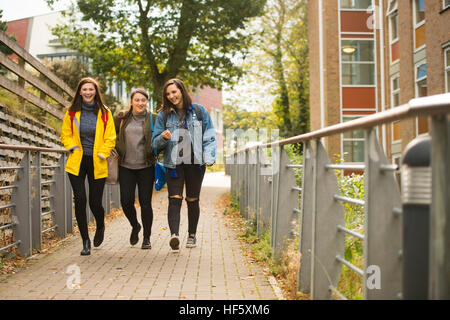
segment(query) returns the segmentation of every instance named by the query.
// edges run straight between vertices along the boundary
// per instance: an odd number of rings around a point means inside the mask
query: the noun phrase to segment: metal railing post
[[[304,145],[304,151],[303,164],[301,206],[300,229],[300,238],[299,249],[301,254],[300,261],[300,266],[298,274],[298,291],[305,293],[310,293],[311,289],[311,268],[312,264],[311,259],[313,224],[314,188],[314,170],[315,154],[311,142],[307,141]]]
[[[276,197],[277,199],[276,214],[274,217],[273,230],[274,242],[273,240],[274,256],[277,259],[281,258],[283,252],[286,248],[287,242],[293,239],[296,234],[297,223],[298,219],[298,213],[295,209],[299,207],[298,194],[298,190],[293,188],[296,187],[295,173],[292,168],[288,167],[290,163],[289,157],[282,146],[280,150],[278,172],[278,184]]]
[[[364,191],[365,195],[364,208],[364,268],[363,283],[365,299],[399,299],[401,290],[402,266],[401,254],[402,244],[402,217],[394,212],[401,207],[401,196],[393,171],[382,170],[383,165],[390,164],[379,143],[376,130],[372,128],[365,131],[365,182]]]
[[[335,194],[340,194],[337,178],[334,170],[327,169],[326,166],[330,162],[326,151],[320,140],[316,140],[316,160],[314,172],[315,180],[314,184],[315,192],[314,197],[313,230],[312,263],[311,299],[331,299],[332,295],[331,288],[336,287],[338,283],[342,268],[341,263],[337,257],[344,257],[345,241],[345,235],[339,231],[338,225],[345,225],[345,216],[343,206],[334,197]]]
[[[13,233],[15,241],[20,241],[18,248],[20,255],[26,257],[32,255],[32,223],[31,219],[32,215],[31,204],[31,197],[30,197],[32,189],[31,184],[31,151],[26,151],[20,163],[21,169],[18,169],[16,178],[14,184],[18,186],[12,190],[11,202],[16,204],[15,208],[12,212],[11,219],[13,223],[17,223],[13,227]]]
[[[259,235],[261,219],[260,214],[261,214],[260,197],[260,190],[262,181],[261,176],[261,170],[260,153],[260,149],[259,147],[255,150],[256,154],[255,157],[256,162],[255,167],[255,174],[254,178],[255,184],[255,194],[254,192],[255,200],[255,211],[256,229],[257,235]]]
[[[272,147],[272,168],[273,172],[272,179],[272,184],[271,207],[271,245],[274,252],[275,253],[276,240],[277,236],[277,219],[278,197],[279,193],[278,191],[279,187],[280,175],[280,160],[281,154],[280,149],[283,148],[278,145]]]
[[[73,202],[72,189],[69,178],[67,173],[64,174],[65,192],[65,216],[66,226],[65,228],[67,233],[72,233],[73,231]],[[65,153],[63,154],[64,160],[64,167],[67,160],[67,154]]]
[[[60,158],[58,162],[58,168],[55,169],[54,174],[55,183],[50,190],[54,189],[52,193],[54,195],[52,200],[53,200],[55,214],[54,215],[55,224],[57,225],[56,231],[59,237],[64,237],[67,233],[66,229],[67,225],[66,218],[66,196],[65,169],[64,167],[65,163],[64,154],[61,154]]]
[[[263,233],[267,231],[270,226],[271,219],[271,215],[272,197],[271,198],[273,183],[273,175],[268,173],[272,171],[272,170],[268,168],[269,165],[266,160],[264,153],[265,152],[263,148],[260,148],[259,160],[260,160],[259,172],[257,174],[259,177],[259,191],[258,195],[259,199],[259,207],[258,211],[259,215],[258,220],[258,235],[262,235]]]
[[[450,171],[449,167],[450,157],[450,120],[449,116],[440,115],[432,118],[432,160],[432,198],[430,222],[430,261],[429,270],[430,276],[429,285],[430,283],[429,296],[430,299],[450,299],[450,195]]]
[[[41,152],[37,151],[34,157],[33,164],[31,168],[31,195],[30,193],[32,207],[31,214],[31,219],[32,225],[31,232],[32,244],[32,248],[35,249],[40,250],[42,246],[42,237],[41,233],[42,229],[42,219],[41,214],[42,210],[41,205]]]

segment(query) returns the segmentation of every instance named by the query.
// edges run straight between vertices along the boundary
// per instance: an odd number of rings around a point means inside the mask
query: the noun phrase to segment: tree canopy
[[[242,69],[233,63],[233,57],[238,54],[245,55],[250,44],[251,35],[245,28],[245,22],[262,13],[266,0],[243,1],[239,0],[154,0],[150,1],[138,0],[78,0],[75,7],[68,12],[70,23],[56,27],[53,31],[65,46],[76,50],[89,58],[95,73],[104,75],[111,81],[125,81],[128,87],[137,86],[144,86],[152,89],[154,98],[159,102],[162,86],[168,79],[176,77],[182,78],[187,84],[194,87],[205,86],[221,89],[223,83],[234,83],[242,74]],[[50,5],[59,0],[46,0]],[[76,19],[78,14],[81,18],[81,22]]]

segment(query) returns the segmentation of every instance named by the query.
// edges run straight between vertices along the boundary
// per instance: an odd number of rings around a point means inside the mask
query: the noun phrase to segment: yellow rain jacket
[[[102,113],[100,110],[98,114],[93,152],[94,179],[106,178],[108,175],[107,161],[100,158],[99,155],[105,159],[109,157],[111,150],[115,147],[116,135],[113,116],[109,109],[107,107],[108,119],[106,129],[102,117]],[[74,175],[78,176],[82,159],[83,151],[79,132],[81,111],[76,112],[72,122],[68,111],[66,112],[63,121],[61,137],[61,141],[65,148],[69,150],[74,147],[78,147],[70,154],[66,164],[65,171]]]

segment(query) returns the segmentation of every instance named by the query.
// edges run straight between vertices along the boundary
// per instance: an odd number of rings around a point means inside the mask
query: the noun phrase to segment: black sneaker
[[[139,224],[138,223],[137,227],[133,227],[130,237],[130,244],[133,245],[137,244],[138,240],[139,242],[139,238],[138,236],[141,229],[141,225]]]
[[[196,239],[195,234],[190,234],[187,240],[186,247],[187,248],[195,248],[196,246]]]
[[[151,249],[151,244],[149,238],[144,238],[142,244],[141,249]]]
[[[180,245],[179,237],[175,234],[173,234],[170,239],[169,244],[172,250],[172,252],[179,252],[179,243]]]

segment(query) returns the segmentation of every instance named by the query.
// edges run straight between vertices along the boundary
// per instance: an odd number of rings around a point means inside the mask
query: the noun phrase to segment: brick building
[[[79,53],[68,49],[61,45],[52,34],[50,29],[57,25],[63,23],[64,19],[60,11],[50,13],[22,19],[7,22],[7,33],[15,35],[18,43],[34,56],[40,59],[48,59],[52,61],[57,59],[62,60],[72,59],[76,58],[83,59]],[[193,102],[201,104],[207,108],[213,121],[216,130],[218,149],[218,155],[217,159],[218,163],[223,163],[222,155],[223,145],[223,129],[222,114],[223,110],[222,97],[222,92],[218,90],[210,88],[197,88],[196,93],[192,94],[192,98]],[[112,94],[126,105],[128,105],[129,93],[124,82],[116,82],[108,89]]]
[[[450,0],[310,0],[308,5],[309,15],[311,114],[311,129],[315,130],[331,125],[389,109],[406,103],[413,98],[450,91]],[[430,128],[428,118],[418,118],[386,125],[378,128],[380,142],[393,162],[399,162],[402,151],[410,141],[419,135],[428,133]],[[331,158],[338,154],[343,154],[347,162],[363,162],[364,148],[363,132],[357,131],[339,136],[332,136],[324,141]]]

